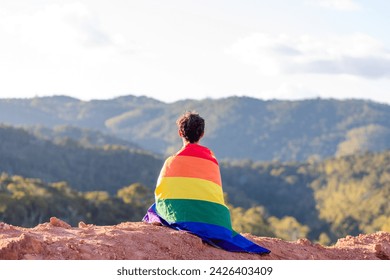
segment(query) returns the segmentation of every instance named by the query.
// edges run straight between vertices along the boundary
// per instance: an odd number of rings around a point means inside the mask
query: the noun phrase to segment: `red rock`
[[[80,224],[80,227],[72,227],[63,221],[53,217],[49,223],[42,224],[32,228],[27,228],[12,226],[2,223],[0,227],[0,259],[26,259],[49,260],[61,260],[65,259],[78,260],[86,259],[91,260],[144,260],[148,259],[157,260],[209,260],[213,259],[220,260],[341,260],[390,259],[390,232],[381,232],[340,239],[334,246],[322,246],[304,239],[292,242],[270,237],[259,237],[243,233],[243,235],[257,243],[271,250],[271,254],[262,256],[253,254],[229,252],[209,246],[193,235],[182,231],[176,231],[163,226],[159,226],[138,222],[128,222],[110,226],[101,226]]]

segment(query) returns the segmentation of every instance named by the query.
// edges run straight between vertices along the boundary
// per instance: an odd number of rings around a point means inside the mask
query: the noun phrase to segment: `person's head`
[[[198,113],[192,112],[187,112],[181,116],[177,119],[176,123],[178,127],[180,137],[182,137],[186,142],[193,143],[197,143],[202,137],[204,133],[205,123],[204,118],[200,117]]]

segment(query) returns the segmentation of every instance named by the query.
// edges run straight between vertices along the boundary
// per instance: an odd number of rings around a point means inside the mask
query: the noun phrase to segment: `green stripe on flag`
[[[156,208],[158,213],[167,221],[171,223],[178,222],[198,222],[216,225],[224,227],[230,230],[232,229],[229,209],[225,206],[220,204],[206,201],[199,200],[181,199],[163,199],[156,202]]]

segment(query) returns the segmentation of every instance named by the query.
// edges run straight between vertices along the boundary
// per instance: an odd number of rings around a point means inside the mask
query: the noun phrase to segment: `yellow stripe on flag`
[[[156,199],[187,199],[200,200],[212,202],[220,204],[225,205],[224,200],[222,189],[220,186],[210,181],[205,180],[196,178],[176,177],[162,177],[157,186],[155,190]]]

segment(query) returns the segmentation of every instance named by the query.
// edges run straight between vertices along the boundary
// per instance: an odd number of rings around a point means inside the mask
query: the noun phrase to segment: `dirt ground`
[[[52,217],[49,222],[41,224],[33,228],[26,228],[0,223],[0,259],[6,260],[29,259],[42,260],[212,260],[256,260],[260,259],[267,260],[360,260],[377,259],[390,260],[390,232],[378,232],[371,234],[355,236],[348,236],[339,240],[335,245],[326,247],[313,243],[306,239],[302,239],[292,242],[270,237],[259,237],[243,233],[243,235],[262,246],[271,250],[270,255],[259,255],[244,253],[233,253],[212,247],[204,243],[197,237],[188,233],[141,222],[128,222],[110,226],[102,226],[90,225],[80,222],[78,227],[72,227],[59,219]]]

